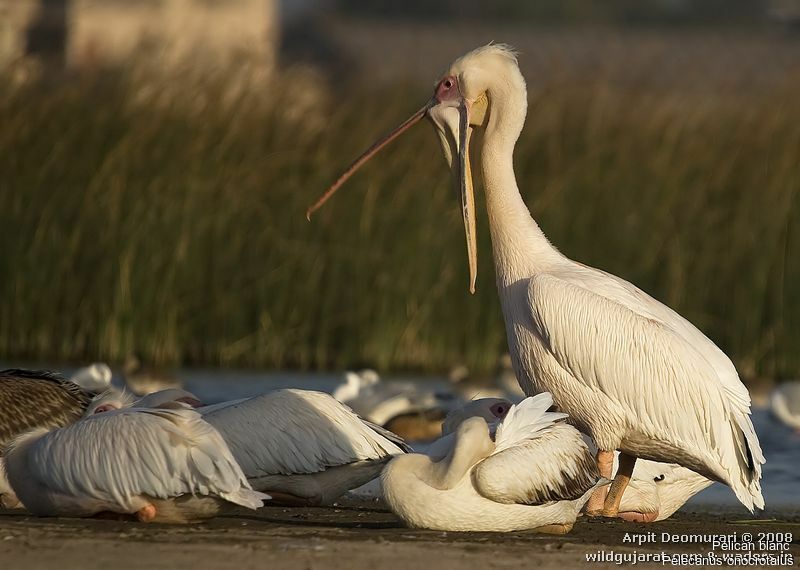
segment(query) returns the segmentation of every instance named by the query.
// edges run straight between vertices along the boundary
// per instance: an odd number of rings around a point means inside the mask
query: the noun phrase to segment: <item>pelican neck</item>
[[[507,88],[498,93],[488,90],[491,107],[490,116],[483,139],[481,163],[496,273],[499,285],[506,285],[534,275],[564,260],[563,256],[550,243],[530,213],[518,189],[513,166],[513,151],[525,120],[527,104],[527,97],[523,82],[523,88]]]

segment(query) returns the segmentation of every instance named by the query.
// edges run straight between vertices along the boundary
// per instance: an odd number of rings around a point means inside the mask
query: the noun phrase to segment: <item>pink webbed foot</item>
[[[626,511],[622,512],[619,512],[617,516],[625,521],[634,522],[647,523],[654,522],[658,516],[658,512],[649,512],[645,513],[634,511]]]
[[[156,509],[154,505],[149,504],[144,507],[140,509],[135,513],[139,521],[144,523],[153,521],[156,516]]]

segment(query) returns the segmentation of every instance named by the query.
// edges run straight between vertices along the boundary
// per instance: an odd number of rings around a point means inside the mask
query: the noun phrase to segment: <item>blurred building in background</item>
[[[166,68],[189,61],[217,66],[244,59],[269,69],[275,66],[279,34],[277,0],[0,0],[0,65],[7,66],[26,58],[35,58],[50,64],[74,68],[99,68],[118,65],[130,60]]]

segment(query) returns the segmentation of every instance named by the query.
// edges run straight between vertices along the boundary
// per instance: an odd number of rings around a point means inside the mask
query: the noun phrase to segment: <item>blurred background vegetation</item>
[[[569,257],[625,277],[688,317],[732,356],[745,378],[782,377],[800,374],[800,36],[795,35],[796,3],[651,0],[610,2],[285,2],[268,10],[273,35],[251,52],[235,46],[216,59],[192,49],[166,66],[162,43],[132,43],[128,51],[104,50],[97,37],[87,37],[80,10],[92,11],[92,2],[47,2],[38,7],[38,35],[7,57],[0,76],[0,359],[121,362],[131,352],[157,364],[310,369],[376,366],[379,370],[440,372],[465,362],[474,371],[489,372],[505,349],[505,332],[495,289],[485,214],[479,217],[480,255],[478,293],[470,293],[457,202],[431,128],[418,126],[361,173],[308,224],[303,212],[361,149],[414,111],[429,97],[432,84],[453,58],[493,39],[518,47],[531,98],[528,120],[514,156],[518,179],[529,207],[551,240]],[[116,10],[131,22],[131,4],[107,0],[108,29]],[[68,30],[50,43],[40,40],[64,27]],[[44,4],[54,4],[58,17],[47,18]],[[185,10],[212,10],[183,1]],[[261,10],[260,0],[239,0]],[[229,37],[243,36],[231,23]]]

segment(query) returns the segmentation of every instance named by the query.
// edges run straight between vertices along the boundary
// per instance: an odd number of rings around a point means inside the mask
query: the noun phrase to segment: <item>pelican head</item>
[[[507,414],[512,405],[510,401],[500,398],[481,398],[470,402],[464,406],[449,413],[442,424],[442,435],[444,436],[456,431],[460,425],[468,419],[476,417],[483,418],[485,422],[491,424],[503,419]]]
[[[432,97],[425,105],[399,126],[371,146],[351,165],[307,212],[308,218],[336,192],[353,173],[385,146],[423,118],[430,118],[439,136],[445,158],[454,176],[460,199],[466,239],[470,273],[469,288],[474,294],[477,275],[477,241],[476,237],[474,192],[469,153],[469,147],[474,131],[488,128],[492,120],[492,102],[504,100],[504,95],[511,90],[525,92],[525,83],[518,67],[515,52],[506,45],[496,44],[478,48],[456,60],[437,82]]]
[[[133,403],[133,399],[132,395],[124,390],[113,388],[109,388],[100,394],[94,397],[84,413],[84,418],[97,414],[129,407]]]

